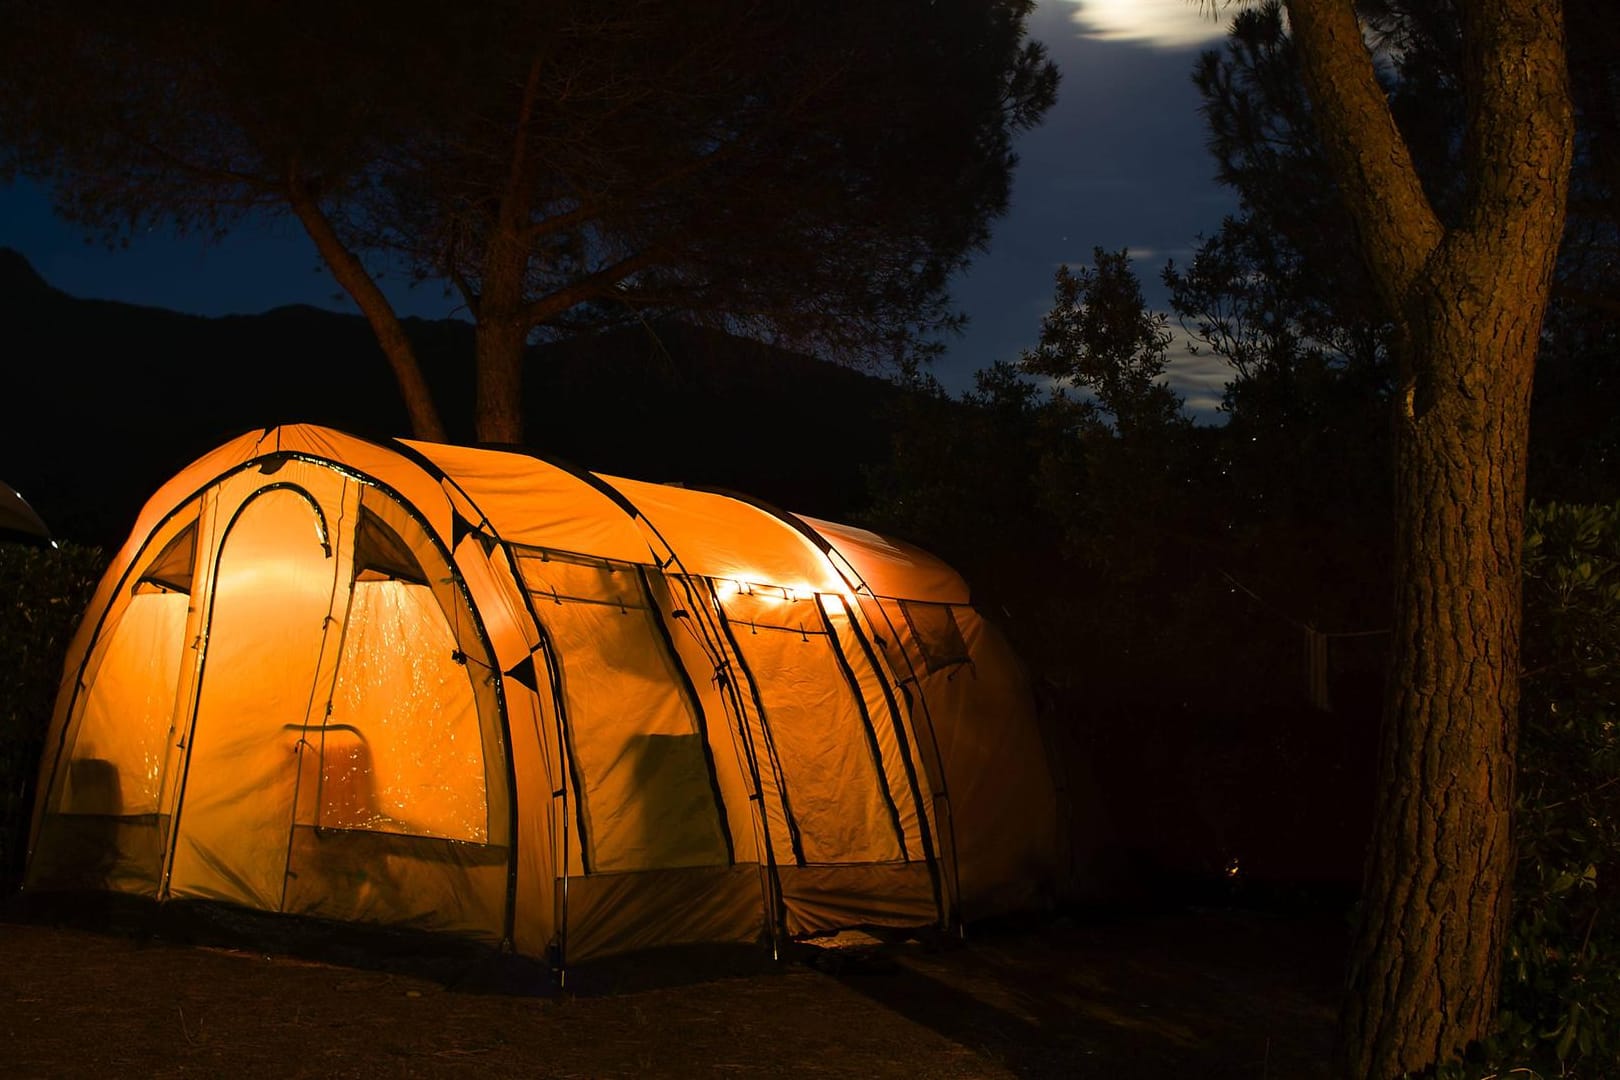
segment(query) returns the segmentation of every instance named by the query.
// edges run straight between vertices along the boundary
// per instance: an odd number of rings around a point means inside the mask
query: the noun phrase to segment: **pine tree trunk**
[[[1512,829],[1518,681],[1521,545],[1530,384],[1543,305],[1529,299],[1481,323],[1464,309],[1434,313],[1413,348],[1437,393],[1415,385],[1409,401],[1398,402],[1395,639],[1381,750],[1375,822],[1341,1022],[1341,1076],[1385,1079],[1450,1059],[1493,1030],[1515,857]]]
[[[483,317],[476,326],[476,433],[479,443],[520,445],[524,438],[522,407],[522,366],[526,350],[527,326],[511,318]]]
[[[336,280],[355,301],[371,328],[395,377],[415,438],[431,442],[447,442],[448,436],[412,345],[392,306],[358,258],[344,245],[317,202],[296,175],[289,177],[287,191],[290,205]]]
[[[1389,1080],[1451,1058],[1494,1028],[1515,856],[1512,823],[1520,616],[1520,572],[1530,391],[1539,336],[1563,228],[1573,137],[1560,0],[1475,0],[1459,5],[1462,83],[1468,108],[1457,184],[1466,196],[1448,221],[1430,203],[1372,66],[1352,0],[1286,0],[1291,27],[1325,155],[1358,230],[1359,245],[1398,337],[1394,638],[1372,835],[1339,1032],[1336,1071],[1347,1080]]]

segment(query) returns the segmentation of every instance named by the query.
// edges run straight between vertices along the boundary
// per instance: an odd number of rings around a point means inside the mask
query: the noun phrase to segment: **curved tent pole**
[[[649,550],[661,570],[673,566],[679,570],[678,579],[703,632],[695,635],[714,667],[725,700],[730,702],[737,718],[737,729],[742,738],[745,759],[752,784],[756,838],[764,858],[761,862],[761,888],[770,932],[773,959],[780,959],[785,933],[785,915],[774,847],[764,815],[763,794],[758,762],[759,752],[748,729],[746,707],[738,687],[735,667],[715,642],[724,639],[706,597],[701,603],[692,590],[693,575],[688,572],[677,554],[653,524],[623,494],[612,489],[620,504],[631,508],[634,520],[668,553],[663,559],[649,541]],[[760,708],[762,726],[765,719]]]
[[[915,695],[907,695],[908,702],[914,696],[918,703],[922,721],[927,725],[940,789],[934,793],[934,802],[944,805],[945,817],[944,839],[949,846],[951,881],[949,911],[945,913],[947,922],[959,936],[965,936],[965,925],[960,908],[960,869],[956,843],[955,820],[950,801],[943,764],[938,758],[938,741],[929,704],[921,689],[920,675],[910,654],[901,644],[902,638],[879,597],[855,567],[830,540],[798,516],[757,497],[725,489],[709,488],[710,492],[741,501],[775,517],[794,529],[821,552],[850,587],[851,593],[872,599],[908,668],[906,679],[896,679],[892,671],[890,677],[896,686],[902,687],[909,682],[918,689]],[[931,851],[928,857],[938,888],[938,870]],[[864,615],[864,606],[857,605]]]
[[[849,618],[852,631],[873,671],[880,674],[879,682],[895,725],[895,730],[913,799],[921,806],[923,801],[910,741],[905,733],[900,717],[905,713],[895,696],[894,688],[901,685],[891,674],[888,680],[881,677],[886,662],[862,629],[858,616],[859,604],[851,605],[846,597],[839,596],[839,600]],[[918,825],[924,856],[928,864],[937,907],[941,912],[947,925],[961,929],[957,911],[959,906],[953,899],[948,902],[940,878],[938,862],[931,833],[925,819]],[[956,866],[954,847],[954,818],[951,814],[948,801],[942,797],[935,800],[945,803],[948,837],[952,843],[952,869]],[[919,687],[917,697],[925,711],[927,706]],[[943,764],[936,764],[943,788]],[[959,881],[953,881],[952,886],[959,896]],[[931,718],[924,717],[929,726],[932,733]],[[937,740],[931,740],[934,744],[937,754]]]
[[[274,448],[253,455],[214,476],[190,495],[178,501],[174,510],[162,520],[166,521],[205,490],[240,472],[256,468],[270,474],[283,462],[298,460],[330,468],[378,489],[403,508],[413,505],[392,485],[348,463],[316,451],[281,449],[281,426],[263,430],[259,440],[274,436]],[[499,677],[494,679],[493,686],[502,737],[507,750],[503,762],[508,794],[507,803],[508,829],[507,888],[503,932],[506,944],[511,946],[515,908],[516,865],[518,833],[517,806],[518,796],[514,762],[511,757],[512,741],[504,687]],[[453,573],[455,586],[474,622],[473,631],[493,658],[493,645],[462,575],[456,567],[454,548],[463,534],[453,534],[447,548],[427,521],[417,514],[417,520]],[[356,436],[348,437],[396,452],[443,483],[448,481],[488,525],[488,520],[472,498],[431,461],[407,445],[393,441],[384,443]],[[174,842],[177,836],[180,805],[176,805],[159,877],[159,894],[166,892],[174,854]],[[191,750],[191,734],[188,727],[185,760],[177,786],[177,799],[182,799]],[[457,525],[465,519],[452,505],[452,517]],[[137,556],[126,569],[125,578],[140,561]],[[195,723],[195,704],[193,700],[191,724]],[[323,537],[328,535],[322,514]],[[270,487],[285,487],[290,485],[275,484]],[[330,549],[330,539],[322,541]]]
[[[886,628],[906,665],[906,678],[894,681],[902,690],[907,682],[916,688],[915,694],[907,694],[906,699],[917,703],[917,714],[928,729],[930,749],[934,758],[934,771],[939,787],[933,801],[943,806],[945,819],[944,840],[949,846],[949,869],[952,878],[949,893],[951,899],[947,922],[959,937],[965,937],[965,923],[961,909],[960,861],[957,850],[954,810],[951,803],[943,760],[939,760],[938,743],[930,704],[922,690],[921,676],[909,651],[904,646],[898,630],[879,596],[875,594],[841,554],[833,563],[848,565],[850,572],[860,584],[851,591],[863,593],[873,601],[882,617]],[[837,552],[829,542],[822,538],[829,551]]]
[[[113,606],[109,603],[101,603],[95,626],[84,639],[84,647],[71,671],[72,692],[65,702],[53,707],[53,712],[62,716],[54,748],[47,745],[42,753],[41,767],[37,780],[24,857],[24,866],[32,864],[44,816],[43,811],[48,802],[69,744],[69,735],[76,729],[72,719],[81,695],[87,688],[85,674],[93,654],[93,645],[100,637]],[[154,524],[131,555],[109,595],[117,595],[132,583],[130,579],[156,536],[202,492],[202,487],[180,500]],[[58,687],[58,696],[69,683],[69,673],[65,671]],[[99,595],[107,584],[105,577],[96,590]],[[96,610],[93,602],[89,610]]]
[[[425,455],[401,440],[392,440],[392,446],[438,480],[441,486],[448,485],[478,514],[478,522],[470,521],[452,503],[453,527],[458,531],[464,525],[467,532],[452,536],[450,565],[454,566],[454,550],[466,534],[477,536],[482,546],[487,541],[502,552],[538,639],[530,648],[528,658],[531,669],[535,652],[543,654],[557,728],[556,737],[559,756],[568,754],[563,732],[565,703],[558,681],[552,641],[521,581],[509,543],[502,538],[492,521],[463,486]],[[519,795],[512,755],[512,738],[503,682],[506,672],[493,672],[505,739],[508,782],[509,847],[504,935],[506,945],[515,950],[515,931],[519,829],[518,810]],[[562,839],[560,868],[564,879],[557,915],[558,939],[555,971],[560,987],[566,980],[566,951],[569,880],[568,861],[569,837],[568,767],[559,765],[558,781],[552,796],[562,800]],[[539,695],[539,678],[535,676],[532,690]]]
[[[508,452],[519,453],[565,471],[612,501],[641,529],[651,558],[661,571],[674,566],[689,609],[695,612],[703,632],[694,635],[713,665],[724,699],[732,705],[743,744],[745,761],[754,790],[751,798],[757,841],[764,858],[760,861],[761,891],[770,933],[773,959],[780,959],[785,931],[785,917],[774,849],[765,820],[757,751],[748,730],[746,708],[737,685],[732,665],[716,642],[723,639],[707,603],[698,603],[692,591],[693,576],[663,535],[627,496],[592,472],[523,447],[501,447]],[[677,664],[682,663],[677,655],[670,657]]]
[[[208,595],[203,601],[203,626],[197,642],[196,675],[190,687],[189,715],[182,738],[184,752],[176,785],[168,832],[164,845],[157,886],[159,897],[168,897],[185,807],[185,796],[197,735],[196,728],[200,706],[200,694],[207,667],[209,643],[215,611],[215,592],[218,587],[218,572],[225,542],[250,504],[272,491],[288,491],[306,500],[318,523],[318,535],[326,559],[333,558],[332,533],[318,501],[301,485],[277,481],[266,485],[247,496],[233,511],[230,519],[215,535],[213,546],[213,566],[208,579]],[[322,622],[323,650],[329,618]],[[286,879],[284,874],[282,885],[284,894]]]

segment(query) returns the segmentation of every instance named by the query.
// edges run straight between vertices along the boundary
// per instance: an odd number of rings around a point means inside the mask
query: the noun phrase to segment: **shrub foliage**
[[[1620,502],[1610,506],[1554,504],[1532,507],[1526,537],[1524,656],[1518,790],[1519,863],[1514,922],[1505,959],[1503,1039],[1540,1071],[1559,1076],[1613,1076],[1620,1070],[1620,725]]]
[[[42,744],[62,670],[67,646],[108,559],[100,548],[68,545],[53,549],[0,542],[0,683],[6,690],[0,697],[0,876],[0,884],[8,894],[20,880],[29,819]]]

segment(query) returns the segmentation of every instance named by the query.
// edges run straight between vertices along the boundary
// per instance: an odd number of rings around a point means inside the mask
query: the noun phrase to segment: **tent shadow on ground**
[[[1075,1075],[1127,1075],[1136,1080],[1287,1077],[1298,1080],[1327,1076],[1342,928],[1336,916],[1277,917],[1251,911],[1189,909],[1178,912],[1090,914],[979,927],[966,941],[890,945],[825,960],[814,965],[884,1009],[937,1032],[1020,1077]]]
[[[53,923],[121,939],[187,970],[220,954],[281,962],[221,970],[255,974],[236,997],[286,994],[287,960],[434,981],[450,995],[436,1013],[468,1020],[441,1039],[453,1054],[463,1043],[485,1045],[509,1018],[575,1018],[547,1037],[581,1038],[588,1021],[612,1030],[671,1040],[687,1014],[673,1001],[702,1001],[693,1014],[752,1042],[749,1054],[791,1032],[799,1054],[837,1051],[837,1035],[806,1036],[827,1024],[827,1018],[779,1011],[824,1008],[868,1030],[849,1034],[857,1044],[880,1032],[911,1045],[934,1045],[936,1075],[1044,1077],[1127,1076],[1141,1080],[1175,1077],[1314,1080],[1325,1076],[1344,939],[1342,912],[1277,915],[1246,910],[1188,908],[1108,914],[1081,913],[1006,926],[970,926],[967,940],[891,936],[858,948],[819,950],[800,944],[773,961],[768,950],[660,950],[578,966],[562,990],[541,970],[500,962],[481,965],[471,951],[456,955],[439,939],[384,935],[402,949],[390,953],[301,918],[257,915],[249,926],[180,905],[163,905],[160,926],[144,920],[157,908],[58,905],[31,914],[33,925]],[[686,1049],[670,1044],[673,1061],[707,1059],[706,1026]],[[80,947],[85,958],[124,955],[129,946]],[[568,1009],[571,998],[589,1012],[531,1013],[523,1003]],[[400,984],[386,981],[377,1009],[400,997]],[[349,987],[355,980],[317,975],[315,985]],[[763,1001],[776,1003],[770,1015],[750,1017]],[[923,1029],[945,1042],[915,1041]],[[9,904],[8,922],[25,916]],[[198,951],[190,961],[175,946]],[[410,952],[407,943],[439,951]],[[474,1012],[447,1003],[458,997]]]
[[[484,943],[456,941],[441,934],[255,911],[231,905],[194,901],[155,902],[122,894],[86,892],[36,894],[19,891],[0,905],[0,920],[22,924],[55,926],[168,944],[292,958],[360,970],[399,974],[431,981],[454,993],[539,997],[567,994],[572,997],[608,996],[681,986],[731,977],[767,975],[790,967],[763,945],[700,945],[657,948],[575,964],[560,972],[540,959],[494,950]]]

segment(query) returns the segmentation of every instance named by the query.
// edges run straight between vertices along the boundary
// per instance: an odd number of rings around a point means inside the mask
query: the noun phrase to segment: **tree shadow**
[[[1342,942],[1334,917],[1279,918],[1240,912],[1191,911],[1147,916],[1057,920],[1040,927],[982,929],[955,943],[914,941],[826,951],[808,963],[885,1009],[936,1032],[1020,1077],[1127,1076],[1141,1080],[1189,1077],[1306,1080],[1327,1076]]]

